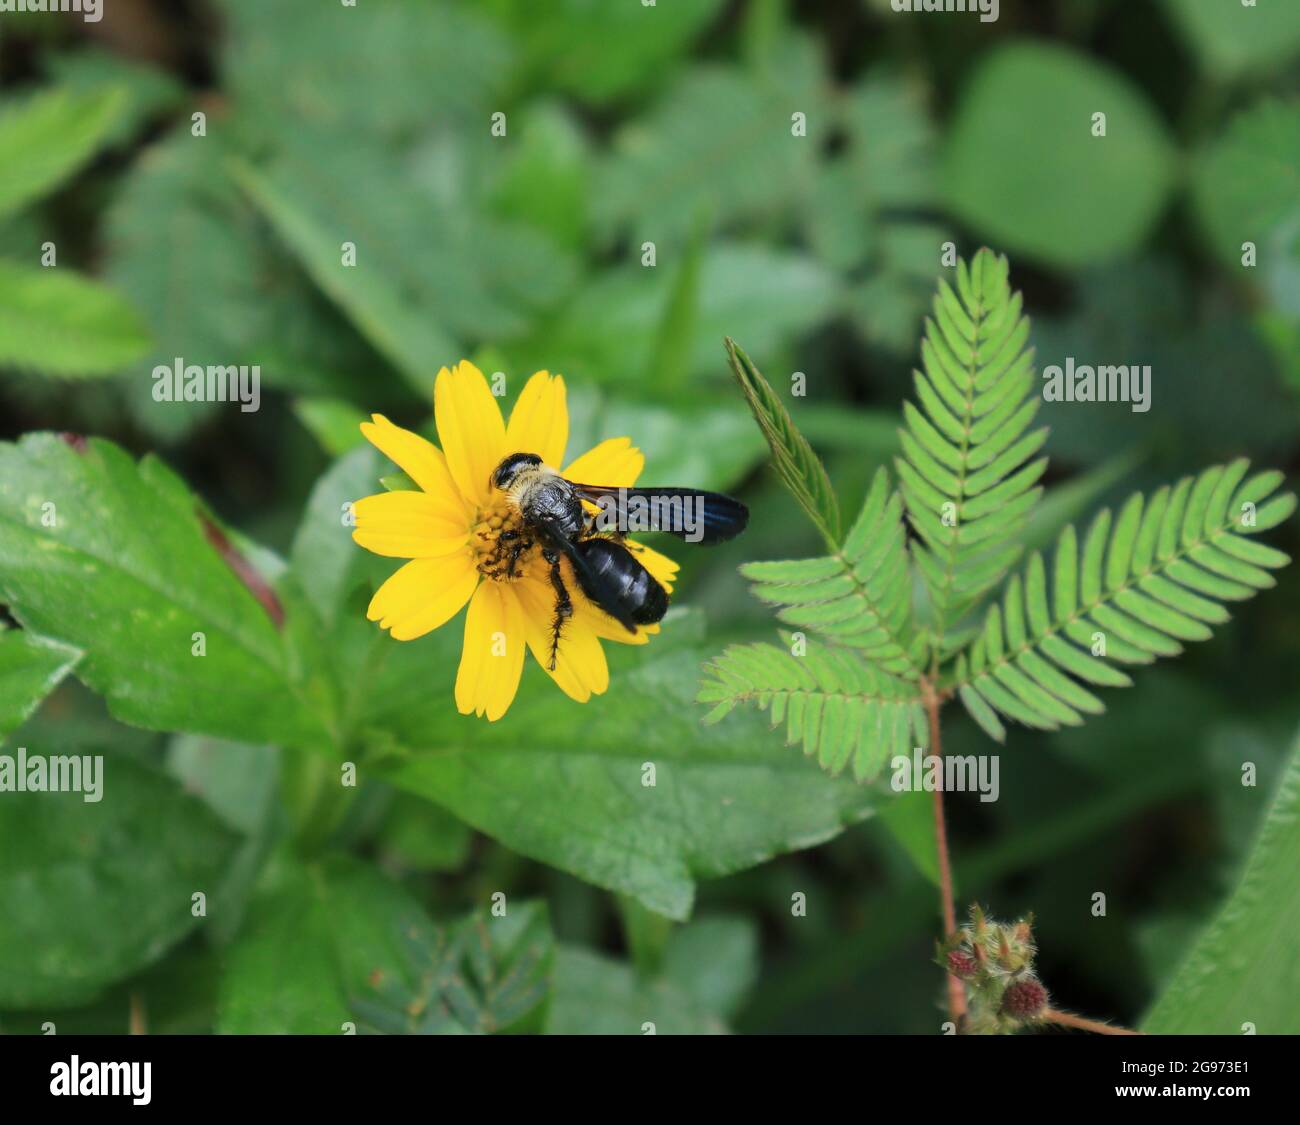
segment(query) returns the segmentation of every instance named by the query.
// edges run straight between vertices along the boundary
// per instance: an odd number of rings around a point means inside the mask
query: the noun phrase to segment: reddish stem
[[[1041,1018],[1046,1022],[1100,1034],[1119,1035],[1141,1035],[1141,1032],[1109,1024],[1053,1009],[1048,1007],[1043,1013]]]
[[[938,759],[937,782],[934,792],[933,809],[941,898],[945,938],[953,937],[957,929],[950,858],[943,801],[943,769],[939,719],[939,698],[928,682],[923,682],[923,697],[929,721],[930,741],[930,756]],[[947,975],[949,1016],[959,1029],[966,1012],[965,987],[960,979],[950,973]]]

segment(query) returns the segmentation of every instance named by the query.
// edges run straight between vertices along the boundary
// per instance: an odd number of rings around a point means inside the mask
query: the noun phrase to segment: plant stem
[[[1047,1022],[1100,1034],[1119,1035],[1141,1035],[1141,1032],[1109,1024],[1053,1009],[1048,1008],[1043,1011],[1042,1019]]]
[[[940,882],[941,902],[945,938],[950,938],[957,932],[952,877],[943,800],[943,769],[939,719],[939,697],[927,679],[922,679],[923,699],[929,721],[930,743],[930,755],[938,760],[933,805],[937,858]],[[959,978],[948,973],[948,1009],[951,1020],[960,1027],[966,1012],[965,987]]]

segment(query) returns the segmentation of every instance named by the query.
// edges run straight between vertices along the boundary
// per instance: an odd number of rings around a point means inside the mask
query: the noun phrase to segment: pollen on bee
[[[477,568],[485,577],[499,581],[509,581],[520,577],[536,546],[525,530],[520,513],[509,501],[502,499],[479,511],[478,518],[473,528],[471,541]]]

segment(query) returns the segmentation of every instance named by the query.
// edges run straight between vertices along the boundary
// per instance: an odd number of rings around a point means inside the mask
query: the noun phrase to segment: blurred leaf
[[[487,130],[487,113],[512,66],[508,43],[488,20],[463,5],[436,0],[363,0],[360,5],[320,4],[313,0],[278,0],[273,4],[220,0],[228,28],[222,49],[221,71],[235,100],[270,130],[283,135],[302,126],[323,127],[338,136],[368,137],[387,142],[406,140],[431,125],[430,107],[437,107],[437,122],[476,120]]]
[[[1300,970],[1291,954],[1293,934],[1300,925],[1300,888],[1294,876],[1296,855],[1300,852],[1300,744],[1297,740],[1286,772],[1279,785],[1239,884],[1215,919],[1210,923],[1142,1023],[1144,1031],[1154,1034],[1192,1033],[1229,1035],[1242,1033],[1248,1023],[1258,1034],[1295,1034],[1300,1028],[1295,998],[1300,989]]]
[[[808,99],[796,93],[796,83],[807,79],[788,72],[772,85],[736,69],[708,66],[688,71],[651,113],[629,123],[616,135],[612,151],[598,169],[593,204],[597,226],[608,233],[628,228],[634,247],[649,239],[664,253],[683,239],[698,216],[708,215],[720,226],[733,227],[747,220],[777,213],[811,182],[818,148],[817,139],[829,125]],[[808,136],[792,135],[792,113],[808,114]]]
[[[831,272],[811,257],[754,243],[713,242],[705,251],[697,285],[698,299],[689,351],[689,373],[694,376],[722,374],[721,341],[728,335],[743,339],[755,352],[774,353],[833,313],[837,297],[837,280]],[[562,312],[520,350],[520,368],[545,366],[579,382],[638,384],[651,360],[671,297],[675,261],[661,255],[655,268],[630,265],[600,273],[574,294]]]
[[[525,108],[518,139],[501,159],[501,167],[491,193],[495,212],[505,219],[521,221],[549,235],[560,245],[573,251],[581,248],[587,235],[590,188],[590,148],[579,123],[562,106],[548,101]],[[549,21],[532,20],[533,25],[544,25]]]
[[[837,501],[823,465],[795,424],[774,390],[745,353],[730,337],[726,341],[729,362],[753,415],[771,450],[773,467],[782,482],[820,532],[831,550],[838,551],[840,543],[840,515]]]
[[[567,294],[575,266],[546,236],[526,226],[502,223],[412,189],[410,172],[383,152],[352,145],[325,164],[305,136],[293,150],[284,152],[263,172],[242,164],[237,173],[241,183],[315,281],[418,392],[427,393],[438,369],[465,354],[456,336],[498,341],[524,332],[538,313]],[[345,242],[355,246],[355,265],[344,264]],[[337,190],[341,179],[350,185],[346,193]],[[418,256],[409,252],[412,244],[422,247]]]
[[[573,93],[591,102],[604,103],[649,85],[674,63],[722,7],[722,0],[695,0],[686,4],[605,3],[600,0],[552,0],[542,20],[530,0],[489,0],[489,5],[512,32],[522,54],[521,67],[525,83],[536,83],[547,89]]]
[[[359,861],[340,857],[305,869],[291,869],[257,901],[248,929],[231,948],[221,990],[218,1031],[239,1034],[341,1034],[350,1021],[361,1031],[422,1034],[534,1029],[543,1020],[552,971],[553,946],[544,905],[511,902],[503,919],[479,913],[445,928],[435,926],[412,896]]]
[[[244,165],[236,174],[250,196],[324,292],[354,321],[358,329],[416,390],[429,390],[438,366],[458,356],[459,347],[403,293],[400,283],[401,273],[393,274],[383,269],[373,245],[358,249],[356,266],[349,268],[342,265],[342,242],[351,241],[361,224],[320,219],[308,212],[299,186],[282,184]]]
[[[15,212],[54,189],[75,172],[103,144],[125,109],[127,94],[121,89],[83,94],[63,87],[39,93],[8,107],[0,117],[0,217]]]
[[[16,444],[0,443],[0,598],[27,628],[86,651],[76,673],[89,686],[104,695],[115,718],[147,728],[205,733],[255,741],[327,742],[330,699],[319,682],[310,679],[311,651],[298,651],[292,606],[283,633],[271,615],[269,590],[251,591],[232,567],[237,562],[227,541],[225,559],[211,537],[216,528],[181,481],[152,457],[138,464],[114,445],[96,438],[77,448],[52,434],[33,434]],[[203,634],[206,655],[194,655],[197,634]]]
[[[863,280],[851,282],[847,300],[847,310],[856,329],[868,344],[901,354],[912,355],[932,293],[944,243],[952,237],[946,229],[930,223],[899,220],[886,225],[879,231],[878,242]]]
[[[1262,102],[1236,117],[1223,135],[1203,152],[1194,167],[1192,186],[1197,216],[1218,257],[1233,272],[1243,269],[1243,242],[1256,244],[1258,265],[1244,276],[1258,273],[1279,307],[1300,322],[1300,203],[1300,103]]]
[[[882,805],[879,819],[893,837],[915,864],[917,869],[936,887],[940,885],[934,817],[934,795],[918,787],[893,794],[892,799]]]
[[[652,354],[645,375],[646,382],[671,390],[681,387],[689,372],[691,361],[690,351],[698,312],[701,265],[706,239],[707,228],[701,222],[694,231],[676,268]]]
[[[228,826],[244,835],[252,835],[259,829],[267,807],[275,798],[278,769],[277,753],[273,748],[198,736],[180,735],[172,739],[167,750],[166,771],[182,783],[187,793],[200,797]]]
[[[0,260],[0,364],[57,376],[103,376],[120,370],[147,354],[152,343],[136,311],[118,292],[65,269],[26,266]]]
[[[763,459],[766,447],[750,416],[739,403],[686,405],[676,408],[639,403],[616,397],[606,399],[594,410],[588,440],[579,442],[571,429],[570,456],[611,435],[628,435],[646,454],[646,465],[640,479],[668,486],[677,483],[717,490],[735,486]]]
[[[383,856],[403,868],[420,871],[453,871],[462,866],[468,857],[473,833],[466,825],[439,806],[403,793],[397,793],[375,842]]]
[[[1039,416],[1052,430],[1046,448],[1054,463],[1095,464],[1101,459],[1140,450],[1151,467],[1162,474],[1192,470],[1214,459],[1228,460],[1242,452],[1267,460],[1286,457],[1300,428],[1294,402],[1274,374],[1269,355],[1244,317],[1222,307],[1194,308],[1195,296],[1172,260],[1149,259],[1085,271],[1079,278],[1074,310],[1065,317],[1037,317],[1031,329],[1040,374],[1047,365],[1064,367],[1071,356],[1077,364],[1151,365],[1149,411],[1135,412],[1130,403],[1044,402]]]
[[[90,46],[71,51],[50,52],[46,60],[46,67],[54,79],[64,88],[82,94],[91,94],[100,97],[111,96],[114,87],[126,94],[124,107],[105,137],[105,143],[115,145],[128,141],[149,121],[178,108],[186,100],[186,89],[172,73],[144,63],[126,58],[105,48]]]
[[[252,215],[230,183],[223,164],[225,150],[220,138],[193,138],[186,128],[144,151],[127,176],[106,217],[107,277],[140,307],[156,341],[155,351],[128,386],[128,396],[138,418],[155,434],[174,438],[214,408],[210,403],[157,402],[152,398],[153,382],[145,373],[158,364],[172,365],[179,356],[186,364],[223,366],[250,362],[246,353],[268,317],[258,254],[262,238]]]
[[[326,453],[332,456],[340,456],[365,441],[358,426],[369,418],[368,414],[349,403],[338,399],[324,398],[296,399],[292,406],[295,414],[304,426],[316,439]]]
[[[557,956],[554,997],[547,1027],[548,1034],[571,1035],[645,1034],[652,1029],[655,1034],[719,1034],[727,1030],[717,1015],[707,1009],[672,979],[642,980],[630,966],[586,949],[561,946]]]
[[[1219,80],[1250,76],[1277,69],[1300,51],[1300,24],[1292,7],[1285,3],[1264,2],[1247,7],[1238,0],[1161,0],[1168,16],[1199,55],[1211,78]]]
[[[1069,49],[1041,42],[1024,42],[998,49],[984,58],[960,101],[947,146],[943,191],[953,212],[1000,248],[1029,254],[1057,266],[1073,267],[1114,258],[1140,245],[1159,216],[1172,183],[1174,155],[1165,128],[1141,91],[1125,76]],[[1092,115],[1106,113],[1107,136],[1092,135]]]
[[[25,631],[0,628],[0,744],[29,717],[42,701],[77,663],[81,654],[75,650]]]
[[[26,1008],[82,1003],[106,986],[157,960],[201,921],[191,913],[191,895],[211,892],[233,850],[234,838],[201,803],[181,793],[175,782],[124,755],[103,755],[101,801],[88,803],[83,792],[8,794],[0,804],[0,916],[0,1006]],[[28,749],[29,759],[54,748],[33,746]],[[78,750],[61,744],[58,754],[75,754]]]
[[[759,936],[754,919],[738,916],[711,916],[700,918],[674,930],[666,948],[663,970],[665,979],[676,984],[702,1008],[725,1018],[734,1015],[759,977]]]

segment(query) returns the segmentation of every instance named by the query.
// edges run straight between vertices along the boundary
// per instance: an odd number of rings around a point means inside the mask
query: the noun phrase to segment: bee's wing
[[[649,531],[663,531],[687,541],[712,544],[728,540],[739,534],[747,526],[748,510],[744,504],[723,494],[696,489],[675,487],[623,488],[569,482],[583,499],[598,505],[615,526],[611,528],[625,534]]]

